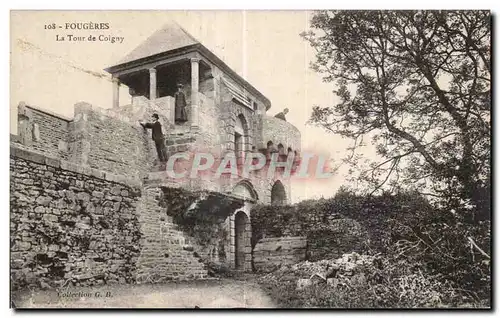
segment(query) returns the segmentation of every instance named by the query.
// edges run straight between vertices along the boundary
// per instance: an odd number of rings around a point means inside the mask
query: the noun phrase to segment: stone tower
[[[297,128],[284,120],[267,115],[272,102],[176,23],[169,23],[149,37],[117,64],[106,69],[112,76],[112,107],[100,108],[83,102],[75,104],[75,118],[68,118],[22,103],[19,107],[19,136],[13,139],[11,145],[11,163],[37,174],[49,169],[51,173],[42,173],[47,182],[31,184],[35,192],[46,191],[59,195],[59,191],[81,192],[82,200],[70,199],[90,216],[84,220],[69,209],[61,210],[61,198],[49,202],[42,197],[39,209],[36,202],[25,207],[21,202],[16,213],[32,213],[30,206],[43,215],[47,210],[54,211],[47,222],[70,228],[68,218],[78,226],[78,233],[92,237],[102,232],[95,224],[84,223],[93,218],[110,218],[112,224],[122,224],[119,228],[106,230],[123,234],[123,224],[130,228],[130,233],[121,240],[109,245],[110,255],[118,255],[110,250],[128,240],[134,243],[133,252],[127,252],[128,272],[126,279],[138,282],[204,277],[208,274],[200,259],[223,263],[240,270],[251,270],[251,208],[255,203],[274,204],[290,203],[290,180],[279,173],[270,175],[261,169],[246,175],[238,169],[236,173],[219,178],[207,177],[173,179],[168,177],[168,172],[156,169],[154,162],[156,155],[151,135],[139,125],[138,120],[149,120],[154,112],[159,115],[165,134],[165,145],[169,158],[181,153],[195,154],[209,151],[218,161],[229,153],[236,156],[238,167],[249,153],[260,153],[269,161],[274,155],[285,159],[290,152],[298,154],[300,150],[300,134]],[[174,188],[211,193],[212,199],[225,198],[239,203],[237,209],[230,204],[224,207],[228,212],[217,226],[227,233],[204,245],[197,244],[196,238],[185,232],[165,210],[165,194]],[[98,264],[78,264],[69,272],[60,274],[69,277],[77,273],[86,273],[83,277],[97,277],[114,265],[114,275],[122,275],[123,255],[116,259],[99,259]],[[178,84],[182,84],[182,90],[186,97],[187,122],[175,123],[175,104],[174,95]],[[119,90],[121,85],[128,87],[131,97],[130,103],[119,103]],[[29,243],[19,247],[21,258],[42,247]],[[71,177],[71,184],[59,184],[63,178],[51,180],[53,173]],[[121,219],[124,210],[130,219],[124,223]],[[73,251],[75,257],[84,259],[86,255]],[[125,206],[118,194],[125,197],[129,205]],[[213,208],[205,206],[207,213],[213,213]],[[60,247],[72,250],[61,241]],[[13,192],[18,191],[14,182]],[[110,208],[110,200],[116,200]],[[129,251],[129,246],[120,250]],[[37,167],[28,169],[26,165]]]
[[[240,76],[219,58],[176,23],[169,23],[157,31],[115,65],[106,69],[113,77],[113,108],[115,112],[126,115],[135,114],[144,115],[153,112],[159,113],[167,129],[166,142],[169,156],[178,151],[208,149],[216,155],[222,155],[229,151],[235,152],[237,157],[253,151],[258,151],[268,154],[270,149],[274,149],[283,154],[300,151],[300,132],[294,126],[287,122],[265,114],[271,107],[271,102],[253,86]],[[255,200],[265,203],[278,202],[287,203],[290,199],[290,183],[286,180],[263,180],[257,174],[245,180],[232,180],[228,183],[212,182],[195,184],[225,193],[232,193],[236,185],[242,181],[249,192],[253,194]],[[178,83],[183,84],[183,90],[187,98],[187,107],[188,121],[180,125],[174,123],[174,94]],[[118,90],[121,85],[127,85],[132,96],[131,105],[120,106]]]
[[[164,126],[168,127],[166,135],[167,154],[171,156],[180,151],[195,151],[208,150],[218,158],[229,152],[235,153],[236,157],[244,158],[247,153],[258,151],[270,158],[270,151],[276,151],[284,157],[291,151],[297,154],[300,150],[300,134],[296,127],[285,121],[265,114],[271,107],[271,101],[234,71],[223,61],[176,23],[169,23],[157,31],[115,65],[106,69],[113,77],[113,109],[118,113],[148,114],[154,112],[161,115]],[[182,181],[182,186],[192,190],[202,189],[220,192],[227,195],[239,197],[245,200],[244,206],[229,217],[230,229],[237,251],[239,236],[248,231],[244,240],[249,240],[250,232],[249,224],[251,207],[255,202],[278,204],[290,203],[290,184],[289,180],[276,176],[269,177],[264,173],[257,172],[245,178],[241,176],[223,179],[199,179]],[[183,84],[182,89],[187,98],[187,109],[188,121],[179,125],[174,122],[174,95],[177,84]],[[127,85],[132,96],[131,104],[120,107],[118,90],[121,84]],[[158,180],[162,186],[169,186],[164,172],[149,173],[149,179]],[[248,242],[239,244],[247,246]]]

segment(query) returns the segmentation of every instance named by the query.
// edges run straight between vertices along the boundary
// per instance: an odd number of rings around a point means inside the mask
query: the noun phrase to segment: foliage
[[[259,282],[281,307],[292,308],[312,307],[325,308],[409,308],[464,307],[488,307],[488,302],[479,300],[475,295],[453,287],[450,283],[437,276],[431,276],[427,275],[415,265],[405,261],[379,257],[377,266],[365,266],[363,279],[357,279],[353,278],[335,286],[328,285],[321,283],[309,286],[302,290],[297,290],[296,281],[300,278],[304,278],[300,272],[294,271],[289,267],[281,269],[271,274],[260,278]]]
[[[352,219],[360,223],[368,234],[369,240],[363,244],[364,248],[359,251],[366,252],[372,250],[376,252],[385,252],[391,238],[387,220],[394,216],[403,216],[407,221],[417,219],[419,211],[433,211],[433,207],[418,193],[404,192],[394,195],[386,193],[382,195],[365,197],[357,195],[350,191],[345,189],[338,192],[334,198],[314,200],[306,200],[290,206],[279,206],[257,205],[252,208],[252,246],[264,235],[274,237],[288,235],[299,236],[323,230],[329,230],[333,220],[340,219]]]
[[[316,13],[311,20],[312,31],[301,34],[316,51],[316,61],[312,68],[324,76],[324,81],[336,83],[336,93],[340,101],[337,105],[328,107],[315,106],[310,121],[333,133],[354,140],[346,161],[360,173],[356,176],[374,192],[384,188],[394,191],[405,187],[428,193],[460,214],[464,205],[480,208],[472,210],[482,215],[472,215],[472,221],[489,219],[489,195],[491,127],[490,117],[491,103],[490,13],[486,11],[322,11]],[[364,166],[358,151],[369,137],[380,160],[369,160],[368,167]]]
[[[197,239],[198,244],[205,246],[213,244],[217,244],[218,240],[226,238],[228,234],[223,223],[230,213],[244,204],[239,201],[219,193],[203,191],[197,192],[192,192],[184,189],[166,188],[163,191],[160,204],[166,208],[168,216],[172,216],[175,223],[182,227],[187,234]]]
[[[295,292],[295,273],[285,273],[279,278],[275,288],[271,280],[266,283],[278,299],[291,306],[371,307],[417,307],[438,305],[455,307],[466,303],[472,306],[489,306],[491,287],[491,237],[489,221],[480,221],[473,224],[465,221],[466,216],[449,210],[434,207],[423,197],[416,192],[402,192],[396,195],[385,193],[380,195],[366,196],[358,195],[346,188],[342,188],[332,199],[310,200],[304,204],[300,204],[284,207],[264,207],[256,206],[252,211],[252,227],[258,234],[267,233],[272,235],[281,234],[274,229],[278,227],[284,228],[297,222],[304,224],[304,217],[313,213],[316,219],[326,219],[330,216],[354,219],[361,224],[369,239],[359,251],[368,254],[384,254],[382,270],[376,275],[384,279],[377,282],[369,280],[370,286],[350,286],[349,290],[341,290],[329,288],[313,288],[304,292]],[[301,227],[297,233],[308,234],[307,227]],[[478,248],[471,245],[470,237]],[[330,249],[337,248],[332,245]],[[282,294],[278,295],[280,289]]]
[[[394,258],[416,264],[422,264],[425,271],[431,275],[438,275],[444,279],[453,283],[460,288],[482,299],[489,299],[491,290],[491,268],[489,255],[491,255],[491,237],[489,221],[482,221],[475,225],[463,222],[450,214],[442,213],[437,217],[423,215],[413,220],[406,220],[394,218],[388,220],[391,234],[393,238],[391,247]],[[489,256],[483,254],[470,243],[469,238],[484,252]]]
[[[398,294],[390,282],[403,281],[417,289],[422,285],[412,283],[421,271],[424,277],[434,277],[437,283],[445,283],[476,299],[489,299],[491,288],[490,263],[491,245],[490,223],[491,125],[490,116],[491,106],[490,13],[486,11],[322,11],[315,14],[311,21],[312,31],[301,34],[317,52],[313,68],[324,76],[324,81],[335,83],[339,104],[328,107],[315,106],[310,121],[333,133],[354,140],[345,162],[352,165],[353,176],[370,190],[370,195],[361,198],[344,188],[332,202],[332,209],[360,221],[370,233],[371,247],[387,255],[388,267],[395,266],[384,286],[388,292],[382,299]],[[365,166],[359,153],[369,138],[378,156]],[[417,193],[435,198],[435,205],[430,204]],[[411,269],[409,273],[399,272],[401,264]],[[401,193],[403,188],[414,192]],[[396,195],[385,194],[385,189]],[[377,191],[383,195],[373,197]]]

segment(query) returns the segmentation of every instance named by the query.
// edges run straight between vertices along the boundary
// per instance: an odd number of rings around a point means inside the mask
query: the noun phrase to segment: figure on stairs
[[[186,104],[187,106],[185,94],[182,91],[183,84],[177,84],[177,91],[174,96],[175,100],[175,122],[176,124],[180,124],[185,122],[188,120],[186,110]]]
[[[159,116],[155,112],[152,116],[154,121],[151,123],[147,123],[139,122],[141,126],[145,129],[152,129],[152,138],[155,143],[159,161],[161,163],[167,162],[167,156],[165,146],[165,141],[164,136],[162,130],[162,126],[159,120]]]

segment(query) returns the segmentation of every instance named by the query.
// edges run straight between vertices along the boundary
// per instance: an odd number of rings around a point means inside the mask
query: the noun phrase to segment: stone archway
[[[250,181],[246,180],[242,180],[233,188],[232,193],[233,195],[246,201],[250,201],[253,202],[258,200],[258,195]]]
[[[253,133],[252,123],[250,120],[252,117],[252,113],[250,113],[246,107],[242,107],[233,100],[221,103],[221,115],[219,118],[220,123],[219,128],[219,132],[223,150],[231,152],[232,150],[236,153],[245,153],[251,150],[254,138]]]
[[[251,271],[252,267],[251,244],[251,231],[250,212],[252,207],[258,199],[258,196],[251,182],[247,180],[241,180],[233,189],[231,194],[236,198],[243,200],[244,204],[241,208],[237,209],[235,213],[230,217],[231,239],[230,255],[232,265],[236,270]]]
[[[250,222],[248,217],[245,212],[241,211],[237,211],[235,215],[235,268],[238,270],[248,270],[251,266],[251,239]]]

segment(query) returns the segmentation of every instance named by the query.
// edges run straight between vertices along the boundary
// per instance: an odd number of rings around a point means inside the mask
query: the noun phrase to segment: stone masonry
[[[262,239],[258,242],[253,250],[253,258],[254,270],[262,272],[269,272],[285,265],[295,264],[306,259],[306,251],[307,241],[306,237],[279,237],[277,238],[266,238]]]
[[[292,125],[266,114],[272,103],[248,82],[233,71],[221,60],[179,26],[170,24],[148,39],[116,65],[106,69],[111,75],[113,103],[104,109],[82,102],[75,105],[74,118],[67,118],[21,102],[18,109],[18,135],[11,138],[11,211],[12,279],[14,288],[60,286],[65,284],[92,285],[113,282],[143,283],[177,279],[206,278],[207,272],[200,251],[206,251],[208,246],[196,246],[193,239],[178,227],[160,206],[157,193],[174,186],[191,191],[210,191],[245,202],[242,209],[234,208],[224,221],[214,224],[227,234],[225,239],[210,248],[210,261],[223,263],[229,267],[247,271],[252,269],[251,222],[251,207],[257,203],[283,204],[290,201],[290,181],[278,175],[271,177],[259,170],[244,178],[239,172],[236,178],[169,180],[159,164],[150,132],[140,126],[138,121],[150,121],[153,113],[158,114],[163,129],[168,157],[180,152],[211,152],[218,160],[230,152],[241,158],[251,152],[260,152],[270,157],[270,143],[297,154],[300,150],[300,132]],[[188,122],[180,124],[174,122],[175,102],[173,96],[177,83],[182,83],[186,94]],[[122,84],[128,86],[131,97],[130,105],[120,105],[117,92]]]
[[[207,277],[207,271],[201,259],[197,253],[198,248],[195,244],[195,240],[179,230],[178,225],[174,224],[171,216],[168,216],[164,208],[161,208],[159,202],[162,190],[157,187],[147,187],[144,191],[139,203],[141,231],[143,235],[141,252],[138,260],[137,283],[153,283],[172,280],[198,279]]]
[[[16,148],[11,148],[11,178],[10,182],[11,200],[11,279],[14,289],[26,287],[36,288],[59,287],[69,283],[78,286],[97,285],[107,283],[130,283],[135,281],[136,262],[139,255],[141,234],[136,209],[141,192],[133,182],[114,175],[91,169],[85,171],[78,166],[52,157]]]
[[[279,250],[281,239],[288,237],[301,236],[307,239],[305,254],[306,259],[312,261],[328,258],[338,258],[344,253],[354,250],[359,250],[367,240],[367,232],[363,228],[360,223],[337,212],[331,210],[321,201],[314,202],[303,202],[293,205],[277,207],[261,205],[255,206],[252,210],[252,242],[254,246],[254,263],[256,259],[256,251],[258,246],[265,242],[266,249],[270,251],[274,249]],[[274,266],[273,258],[259,260],[261,267]]]

